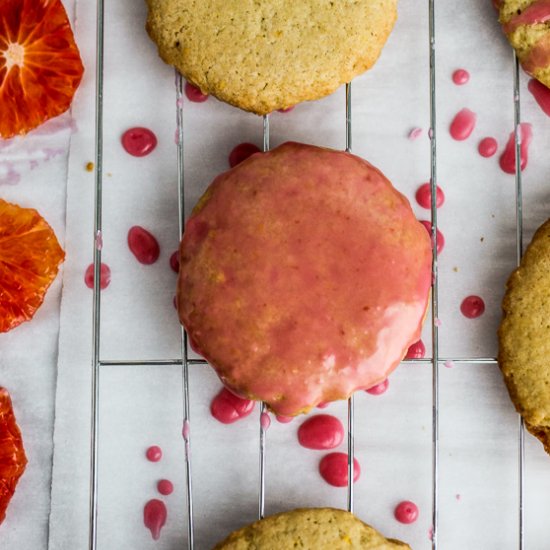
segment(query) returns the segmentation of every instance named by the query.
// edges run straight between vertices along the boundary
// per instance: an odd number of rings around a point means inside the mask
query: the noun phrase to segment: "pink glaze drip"
[[[268,413],[264,412],[262,412],[260,416],[260,423],[261,427],[264,431],[268,429],[270,427],[271,423],[271,419]]]
[[[172,270],[176,273],[180,272],[179,271],[180,262],[179,257],[179,251],[175,251],[170,257],[169,263]]]
[[[157,482],[157,489],[160,494],[166,496],[172,494],[174,487],[172,482],[166,479],[162,479]]]
[[[306,419],[300,426],[297,433],[299,444],[306,448],[317,450],[326,450],[336,448],[342,443],[344,436],[344,429],[340,420],[332,415],[324,414],[319,414]]]
[[[145,504],[144,511],[144,524],[151,532],[153,540],[159,540],[161,529],[165,525],[167,517],[167,509],[163,502],[157,499],[152,499]]]
[[[101,230],[98,230],[95,237],[95,246],[97,250],[102,250],[103,246],[103,239]]]
[[[507,23],[503,24],[503,29],[506,34],[512,33],[521,26],[526,25],[534,25],[544,23],[550,20],[550,0],[537,0],[527,7],[520,13],[511,18]]]
[[[442,326],[442,322],[440,318],[435,318],[434,320],[434,324],[436,327],[440,327]]]
[[[201,103],[206,101],[210,97],[206,94],[203,94],[201,90],[197,87],[193,85],[186,81],[185,88],[185,94],[189,101],[197,103]]]
[[[528,84],[528,88],[531,93],[540,107],[547,116],[550,116],[550,89],[537,80],[535,79],[531,79]]]
[[[466,84],[469,80],[470,76],[469,72],[464,69],[458,69],[453,72],[452,77],[454,84],[458,85],[462,85]]]
[[[182,436],[185,441],[187,441],[189,440],[190,430],[190,424],[188,420],[185,420],[183,424],[182,432]]]
[[[513,131],[510,135],[504,151],[501,156],[499,162],[501,169],[506,173],[515,175],[516,165],[515,144],[514,133]],[[519,127],[521,140],[520,151],[520,165],[522,172],[525,168],[528,161],[528,149],[532,139],[532,126],[528,123],[521,123]]]
[[[423,131],[422,129],[418,127],[415,127],[411,129],[408,135],[409,140],[413,141],[420,137],[421,136]]]
[[[157,239],[147,230],[140,226],[133,226],[128,233],[127,240],[129,248],[139,262],[143,264],[148,265],[155,263],[158,259],[160,254],[160,248]]]
[[[319,472],[323,479],[329,484],[336,487],[343,487],[347,486],[348,480],[348,455],[340,452],[334,452],[326,455],[322,458],[319,464]],[[359,479],[361,472],[360,464],[355,457],[354,459],[354,483]]]
[[[437,231],[437,253],[439,254],[441,253],[443,249],[445,244],[445,240],[444,236],[438,228]],[[432,232],[432,226],[430,221],[422,220],[420,222],[425,228],[430,236],[431,238]]]
[[[478,145],[478,151],[481,156],[487,158],[492,157],[496,152],[498,148],[498,143],[496,139],[492,137],[486,137],[481,140]]]
[[[418,341],[411,345],[408,350],[405,358],[409,359],[418,358],[424,358],[426,350],[425,346],[422,340],[418,340]]]
[[[330,403],[328,402],[322,402],[317,405],[317,408],[322,409],[324,409],[328,407]]]
[[[290,423],[294,418],[295,417],[280,415],[276,415],[276,420],[280,423],[287,424],[285,423]]]
[[[111,270],[107,264],[101,263],[100,270],[100,287],[102,290],[106,289],[109,285],[111,281]],[[94,285],[94,264],[90,264],[87,268],[85,272],[84,279],[85,283],[88,288],[93,289]]]
[[[155,445],[150,447],[146,450],[146,457],[149,461],[153,462],[157,462],[161,460],[162,456],[162,449],[158,446]]]
[[[366,390],[366,392],[372,395],[380,395],[386,392],[389,386],[389,379],[386,378],[385,380],[378,384]]]
[[[456,114],[450,126],[450,133],[453,139],[460,141],[466,140],[472,133],[475,127],[476,121],[476,114],[467,108],[464,108]]]
[[[413,523],[417,520],[419,513],[418,507],[414,502],[410,501],[401,501],[396,507],[394,511],[394,515],[397,520],[401,523],[405,524],[409,524]]]
[[[483,299],[478,296],[472,295],[465,298],[462,303],[460,307],[462,314],[466,317],[471,319],[479,317],[484,313],[485,309],[485,305]]]
[[[431,209],[431,185],[429,182],[421,185],[418,189],[416,193],[415,197],[417,201],[420,206],[426,209]],[[444,194],[441,188],[437,185],[436,192],[436,207],[438,208],[442,206],[444,202],[445,198]]]
[[[447,360],[446,362],[445,360],[444,366],[449,369],[454,367],[454,362],[451,360]]]
[[[157,145],[157,139],[154,133],[149,129],[142,127],[137,127],[126,130],[121,138],[121,142],[126,152],[133,156],[142,157],[151,153]]]
[[[255,402],[250,400],[244,399],[237,396],[225,388],[222,389],[213,400],[210,408],[212,416],[222,423],[227,424],[233,423],[250,415],[254,408]]]
[[[229,164],[231,168],[236,166],[254,154],[260,152],[260,149],[255,144],[249,143],[241,143],[234,148],[231,152],[229,156]]]

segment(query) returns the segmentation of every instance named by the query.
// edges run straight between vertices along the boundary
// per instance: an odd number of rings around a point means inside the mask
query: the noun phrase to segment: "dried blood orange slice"
[[[21,433],[17,425],[8,391],[0,386],[0,524],[3,522],[9,502],[14,494],[17,483],[24,471],[27,463],[27,459],[25,453]]]
[[[0,332],[6,332],[23,322],[31,319],[43,301],[46,291],[55,278],[60,264],[64,258],[64,252],[60,246],[52,229],[36,210],[22,208],[0,199]]]
[[[83,74],[83,66],[65,10],[60,0],[0,0],[0,110],[2,114],[0,118],[0,136],[6,139],[18,134],[24,134],[51,118],[65,112],[69,107]]]

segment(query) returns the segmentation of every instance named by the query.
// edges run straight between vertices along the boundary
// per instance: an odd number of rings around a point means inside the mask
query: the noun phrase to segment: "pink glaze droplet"
[[[441,319],[437,318],[434,319],[434,324],[436,327],[440,327],[442,326],[442,322]]]
[[[537,80],[535,79],[531,79],[528,84],[528,88],[531,93],[542,110],[547,116],[550,116],[550,89]]]
[[[170,257],[169,263],[172,270],[176,273],[178,273],[180,264],[179,257],[179,251],[175,251]]]
[[[450,133],[453,139],[460,141],[466,140],[472,133],[475,127],[476,121],[476,114],[469,109],[465,108],[458,112],[455,116],[450,127]]]
[[[418,138],[422,135],[423,130],[422,129],[418,127],[415,127],[411,129],[408,135],[408,139],[412,141],[416,140]]]
[[[515,174],[516,166],[515,146],[514,131],[510,135],[504,151],[501,156],[499,162],[501,169],[506,173],[511,174]],[[532,126],[528,123],[521,123],[519,129],[521,141],[520,150],[520,169],[523,171],[527,164],[528,160],[528,148],[532,138]]]
[[[342,487],[347,486],[348,480],[348,455],[340,452],[334,452],[326,455],[322,458],[319,464],[319,471],[324,480],[329,484],[336,487]],[[361,471],[359,462],[354,457],[354,483],[360,478]]]
[[[496,139],[492,137],[487,137],[482,139],[479,143],[478,147],[478,151],[481,156],[487,158],[492,157],[496,152],[498,148],[498,143]]]
[[[146,456],[149,461],[153,462],[157,462],[161,460],[162,456],[162,449],[158,446],[154,445],[154,446],[149,447],[146,452]]]
[[[408,359],[420,358],[424,358],[426,350],[425,345],[421,339],[410,346],[405,357]]]
[[[95,241],[95,245],[97,250],[102,250],[103,246],[103,239],[101,230],[99,230],[96,232]]]
[[[418,507],[414,502],[410,501],[401,501],[396,507],[394,513],[395,518],[401,523],[405,524],[409,524],[413,523],[417,520],[419,513]]]
[[[189,101],[197,103],[201,103],[206,101],[210,97],[206,94],[203,94],[201,90],[197,87],[193,85],[186,81],[185,88],[185,94]]]
[[[260,416],[260,423],[261,427],[264,431],[268,429],[270,427],[271,423],[271,419],[268,413],[264,412],[262,412]]]
[[[464,69],[458,69],[453,72],[452,77],[453,82],[457,85],[462,85],[466,84],[469,80],[470,79],[470,75],[468,71]]]
[[[426,209],[431,209],[431,185],[429,182],[421,185],[418,189],[416,193],[415,197],[417,201],[420,206]],[[444,202],[445,198],[444,194],[441,188],[437,185],[436,192],[436,207],[438,208],[442,206]]]
[[[442,251],[444,247],[445,243],[445,239],[438,227],[437,232],[437,252],[439,255]],[[425,227],[431,237],[432,234],[432,225],[430,221],[422,220],[419,222]]]
[[[342,443],[344,436],[344,429],[340,420],[332,415],[324,414],[319,414],[306,419],[300,426],[297,433],[299,444],[306,448],[317,450],[324,450],[336,448]]]
[[[244,399],[237,396],[225,388],[222,389],[213,400],[210,408],[212,416],[222,423],[227,424],[233,423],[250,415],[254,408],[255,402],[250,400]]]
[[[153,151],[157,145],[157,139],[154,133],[149,129],[141,127],[137,127],[126,130],[123,134],[121,140],[123,147],[131,156],[142,157],[147,155]]]
[[[330,403],[328,402],[322,402],[317,405],[317,408],[322,409],[324,409],[328,407]]]
[[[249,143],[241,143],[234,148],[231,152],[229,156],[229,164],[231,168],[236,166],[254,154],[260,152],[260,150],[255,144]]]
[[[160,249],[157,239],[148,231],[140,226],[133,226],[128,233],[127,241],[130,250],[140,263],[148,265],[155,263],[157,261],[160,254]]]
[[[190,424],[188,420],[184,420],[182,431],[182,436],[185,441],[187,441],[189,440],[190,430]]]
[[[107,264],[101,263],[100,272],[100,287],[102,290],[108,287],[111,281],[111,270]],[[92,290],[94,286],[94,264],[92,263],[86,269],[84,278],[86,286]]]
[[[460,307],[462,314],[466,317],[471,319],[479,317],[484,313],[485,309],[485,305],[483,299],[478,296],[472,295],[465,298],[462,303]]]
[[[444,366],[449,369],[452,368],[454,368],[454,362],[451,360],[447,360],[446,362],[445,360]]]
[[[283,424],[290,423],[294,418],[295,417],[281,415],[276,415],[276,420],[280,423],[285,423]]]
[[[366,390],[366,392],[372,395],[380,395],[386,392],[389,386],[389,379],[386,378],[385,380],[378,384]]]
[[[145,504],[144,511],[144,524],[151,532],[153,540],[158,540],[160,536],[160,532],[163,526],[165,525],[167,517],[167,509],[163,502],[157,499],[152,499]]]
[[[166,479],[162,479],[157,482],[157,488],[158,492],[162,495],[169,495],[173,493],[174,487],[172,482]]]

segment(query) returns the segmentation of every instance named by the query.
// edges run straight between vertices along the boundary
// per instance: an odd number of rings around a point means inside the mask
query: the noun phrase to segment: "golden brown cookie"
[[[499,364],[511,398],[518,412],[523,416],[527,429],[543,442],[546,451],[550,454],[550,219],[538,229],[524,255],[520,267],[513,272],[508,281],[506,292],[503,302],[503,318],[499,331]]]
[[[500,19],[503,29],[511,44],[515,49],[518,57],[525,71],[532,76],[550,88],[550,0],[500,0]]]
[[[158,47],[160,57],[167,63],[175,66],[188,81],[221,100],[251,112],[262,114],[289,107],[305,100],[314,100],[330,94],[339,86],[370,68],[377,59],[396,19],[396,0],[146,0],[149,8],[147,30]]]
[[[232,533],[226,539],[215,546],[214,550],[292,550],[299,548],[306,550],[374,550],[411,549],[407,544],[393,539],[388,539],[347,511],[329,508],[310,508],[308,509],[298,509],[268,517]]]

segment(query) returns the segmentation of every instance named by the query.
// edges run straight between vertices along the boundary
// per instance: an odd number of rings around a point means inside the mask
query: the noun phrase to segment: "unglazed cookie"
[[[166,63],[173,65],[193,84],[206,93],[245,110],[260,114],[289,107],[305,100],[314,100],[330,94],[339,86],[370,68],[376,61],[396,19],[396,0],[211,0],[148,0],[147,31],[158,47],[159,54]]]
[[[397,366],[411,344],[419,339],[431,282],[431,245],[428,232],[415,218],[408,202],[374,166],[349,153],[289,142],[268,153],[258,153],[214,180],[189,218],[181,245],[178,296],[179,315],[194,348],[207,359],[227,387],[244,398],[263,400],[278,415],[293,416],[324,402],[346,398],[357,389],[366,389],[382,381]]]
[[[293,550],[298,547],[307,550],[376,550],[411,549],[407,544],[393,539],[387,539],[373,528],[361,521],[352,514],[346,511],[328,508],[313,508],[309,509],[298,509],[268,517],[232,533],[228,538],[215,546],[213,550]]]
[[[527,429],[543,443],[546,451],[550,454],[550,364],[548,360],[550,356],[550,219],[538,229],[525,253],[520,266],[509,278],[503,303],[503,319],[499,329],[499,364],[511,398],[518,412],[523,416]]]
[[[511,44],[515,49],[519,59],[525,71],[550,88],[550,0],[500,0],[500,21]]]

